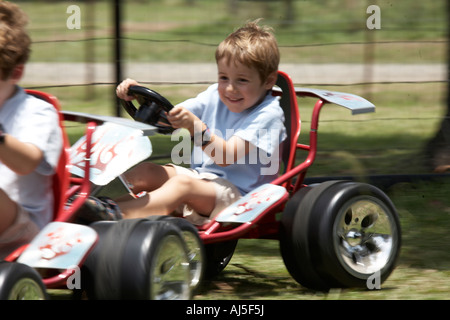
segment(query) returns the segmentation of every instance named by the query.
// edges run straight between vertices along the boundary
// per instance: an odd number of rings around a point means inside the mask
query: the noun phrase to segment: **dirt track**
[[[362,64],[281,64],[280,70],[287,72],[292,78],[296,85],[333,84],[348,84],[366,82],[376,82],[443,81],[447,79],[446,64],[375,64],[367,68]],[[28,63],[22,84],[26,86],[33,86],[64,85],[90,83],[114,83],[114,64],[98,63],[91,65],[83,63]],[[143,64],[125,64],[123,68],[124,78],[128,77],[147,82],[159,83],[163,82],[174,83],[216,82],[216,64],[204,63],[145,63]]]

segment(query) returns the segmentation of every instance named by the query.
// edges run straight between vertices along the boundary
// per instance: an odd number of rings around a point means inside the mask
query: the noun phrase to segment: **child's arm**
[[[205,153],[218,165],[224,167],[234,163],[249,152],[252,145],[248,142],[237,136],[232,136],[230,139],[226,140],[214,134],[210,133],[209,140],[210,142],[203,145],[202,148]],[[207,129],[207,126],[200,119],[187,109],[181,106],[177,106],[168,113],[168,119],[174,128],[186,128],[190,133],[191,137]]]
[[[28,143],[24,143],[18,140],[14,137],[7,134],[3,134],[4,141],[0,145],[0,161],[10,169],[20,175],[25,175],[30,173],[34,171],[43,159],[43,152],[39,148],[32,144]]]
[[[212,134],[211,137],[210,142],[202,147],[203,151],[218,165],[224,167],[234,163],[239,159],[247,154],[252,146],[249,142],[235,136],[231,137],[228,141],[216,135]],[[188,129],[192,137],[194,135],[194,131],[197,130],[200,132],[206,129],[206,125],[196,116],[192,112],[181,106],[175,106],[168,114],[168,120],[174,128],[183,128]],[[126,79],[117,87],[116,92],[118,97],[124,100],[131,100],[134,98],[128,95],[128,88],[133,85],[139,85],[139,83],[132,79]]]
[[[233,135],[230,139],[226,140],[216,135],[211,134],[210,140],[211,142],[202,147],[203,151],[218,165],[222,167],[225,167],[232,164],[237,162],[242,157],[249,153],[250,149],[255,147],[247,141],[241,138]]]

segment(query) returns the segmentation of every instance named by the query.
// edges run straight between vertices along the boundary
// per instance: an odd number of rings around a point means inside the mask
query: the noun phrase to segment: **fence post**
[[[121,44],[122,46],[121,39],[121,15],[122,5],[121,7],[122,1],[120,0],[114,0],[114,15],[113,19],[114,25],[114,51],[115,75],[115,79],[116,87],[122,80],[122,49]],[[115,94],[115,90],[113,90],[114,94],[115,108],[115,115],[119,117],[121,116],[121,109],[119,101]]]
[[[86,12],[86,21],[85,35],[87,40],[85,44],[85,52],[86,72],[86,76],[85,81],[89,84],[86,88],[85,95],[85,100],[92,100],[95,95],[95,86],[93,85],[95,77],[95,40],[94,42],[95,34],[95,0],[88,0],[86,4],[87,9]]]

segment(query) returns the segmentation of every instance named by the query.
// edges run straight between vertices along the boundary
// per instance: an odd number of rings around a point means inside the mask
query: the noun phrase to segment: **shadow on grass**
[[[209,299],[231,299],[235,300],[248,299],[276,299],[280,297],[285,300],[288,299],[298,299],[302,295],[306,295],[310,296],[316,293],[299,285],[290,276],[287,272],[275,275],[270,272],[258,272],[255,267],[232,262],[218,277],[210,281],[205,281],[198,292],[199,295]],[[317,293],[320,297],[324,293]]]
[[[416,183],[404,183],[393,186],[388,192],[397,208],[400,217],[402,228],[402,239],[403,243],[400,258],[400,263],[408,266],[428,269],[445,270],[450,270],[450,251],[447,246],[450,241],[450,180],[447,179],[439,181]]]

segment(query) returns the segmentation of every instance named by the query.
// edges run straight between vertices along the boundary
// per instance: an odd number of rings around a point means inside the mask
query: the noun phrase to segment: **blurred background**
[[[352,118],[349,114],[331,106],[322,117],[322,142],[320,152],[325,155],[323,161],[336,162],[336,173],[344,174],[432,172],[437,166],[450,163],[448,155],[439,155],[440,161],[430,159],[436,156],[427,147],[447,115],[447,6],[445,0],[412,2],[405,0],[206,0],[125,0],[33,1],[17,1],[30,17],[29,30],[33,40],[32,54],[23,85],[51,92],[60,99],[65,109],[104,114],[123,115],[115,102],[114,91],[115,84],[128,77],[136,79],[177,103],[195,95],[216,80],[214,53],[217,44],[234,30],[249,20],[263,18],[261,23],[273,27],[281,50],[281,69],[291,75],[296,86],[314,87],[359,94],[377,105],[377,114]],[[301,103],[301,111],[304,127],[308,125],[312,102]],[[320,163],[312,169],[321,174]]]
[[[381,175],[424,175],[448,173],[450,162],[450,101],[448,92],[449,12],[448,1],[370,0],[83,0],[64,1],[54,0],[16,1],[30,17],[29,30],[33,41],[32,54],[22,86],[52,93],[58,97],[64,109],[98,114],[127,116],[116,106],[115,85],[127,77],[136,79],[166,97],[174,104],[196,95],[216,80],[215,48],[228,34],[249,20],[263,18],[261,23],[273,27],[281,50],[281,69],[291,75],[296,86],[309,87],[359,94],[377,106],[376,113],[353,116],[341,107],[327,105],[320,117],[318,156],[307,177],[342,176],[363,177]],[[418,180],[412,183],[399,183],[387,190],[400,214],[403,231],[403,246],[399,266],[384,286],[388,290],[333,292],[324,298],[375,299],[448,299],[450,262],[449,241],[450,215],[449,179],[436,181]],[[198,298],[214,299],[237,298],[283,298],[320,299],[324,297],[298,288],[281,263],[277,243],[264,244],[259,241],[242,241],[227,271]],[[152,161],[168,163],[173,143],[169,137],[154,136]],[[301,98],[299,102],[303,133],[299,141],[307,144],[313,99]],[[72,141],[82,133],[82,129],[67,127]],[[261,275],[261,260],[268,267]]]

